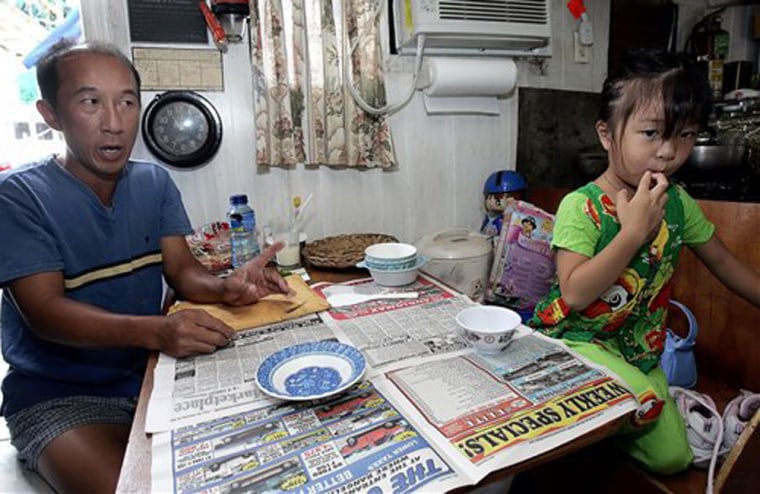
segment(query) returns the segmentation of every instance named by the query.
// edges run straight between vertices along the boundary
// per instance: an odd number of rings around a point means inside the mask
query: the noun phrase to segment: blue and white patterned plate
[[[301,401],[319,399],[344,391],[357,382],[362,376],[366,368],[366,360],[360,351],[355,347],[338,342],[326,340],[293,345],[280,350],[267,357],[259,366],[256,372],[257,384],[265,394],[279,399]]]

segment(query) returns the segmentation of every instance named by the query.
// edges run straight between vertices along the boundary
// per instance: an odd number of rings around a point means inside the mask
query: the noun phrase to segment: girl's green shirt
[[[680,186],[670,184],[663,222],[655,238],[643,245],[613,285],[582,311],[573,311],[563,302],[557,281],[553,286],[549,294],[538,303],[529,324],[551,337],[598,343],[647,373],[657,365],[664,346],[666,317],[670,297],[671,281],[682,245],[696,245],[706,242],[714,234],[715,226],[706,218],[697,204]],[[552,246],[557,249],[566,249],[591,258],[605,248],[621,230],[614,203],[596,184],[590,183],[564,197],[558,209]]]

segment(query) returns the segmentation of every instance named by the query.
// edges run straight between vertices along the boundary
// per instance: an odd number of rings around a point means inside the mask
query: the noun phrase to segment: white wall
[[[544,76],[537,67],[527,61],[518,62],[520,69],[519,86],[576,91],[600,92],[607,73],[607,69],[610,11],[610,1],[586,1],[587,14],[593,26],[594,41],[589,63],[574,63],[574,35],[579,23],[566,8],[567,0],[551,0],[552,57],[547,60]]]
[[[425,234],[451,227],[479,228],[482,217],[482,188],[487,175],[499,169],[515,169],[518,99],[517,92],[500,102],[502,115],[498,117],[474,116],[426,116],[419,93],[405,109],[390,118],[399,167],[396,171],[307,169],[259,171],[255,166],[252,109],[250,65],[247,45],[231,45],[223,58],[225,93],[204,93],[222,115],[224,131],[221,149],[212,161],[198,170],[171,172],[182,193],[192,222],[196,225],[224,218],[229,194],[247,193],[261,223],[285,210],[292,196],[314,194],[310,209],[313,216],[305,228],[310,240],[340,233],[367,232],[391,233],[404,241],[414,241]],[[566,8],[564,0],[551,0],[552,10],[553,56],[546,60],[544,75],[530,62],[519,61],[518,85],[598,92],[606,74],[609,2],[587,2],[595,33],[591,64],[573,63],[573,32],[576,22]],[[87,39],[110,40],[129,53],[126,0],[81,0]],[[405,93],[410,77],[409,60],[391,60],[388,66],[404,68],[387,74],[389,101],[396,101]],[[136,158],[154,159],[139,141],[133,154]],[[156,93],[145,92],[142,97],[144,107]]]

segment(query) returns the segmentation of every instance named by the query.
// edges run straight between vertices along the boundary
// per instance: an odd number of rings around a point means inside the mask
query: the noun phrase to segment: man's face
[[[52,127],[63,132],[67,144],[66,167],[69,171],[87,182],[98,179],[113,180],[118,177],[130,155],[138,132],[140,112],[140,101],[135,80],[129,67],[117,58],[103,54],[82,52],[70,55],[60,62],[58,68],[60,81],[57,108],[50,108],[44,101],[40,110]]]

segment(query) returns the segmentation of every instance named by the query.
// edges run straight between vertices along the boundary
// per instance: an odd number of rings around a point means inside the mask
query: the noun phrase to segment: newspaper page
[[[247,409],[254,403],[267,398],[259,389],[255,381],[255,372],[261,361],[277,350],[294,344],[335,338],[333,331],[315,314],[309,316],[240,332],[228,347],[220,349],[212,354],[178,359],[160,353],[154,373],[154,384],[146,412],[146,432],[153,433],[193,424]]]
[[[449,453],[445,458],[474,483],[496,470],[519,463],[555,448],[635,410],[637,402],[620,381],[608,371],[584,360],[560,342],[532,332],[526,327],[522,327],[519,334],[501,355],[488,357],[472,352],[465,355],[432,361],[391,371],[373,381],[435,447],[439,451]]]
[[[424,305],[434,302],[451,298],[462,295],[424,274],[420,274],[417,280],[412,284],[406,286],[389,288],[378,285],[370,278],[360,279],[345,283],[335,284],[324,282],[318,283],[312,286],[312,290],[326,298],[332,295],[342,293],[373,294],[381,294],[404,292],[418,292],[418,297],[414,299],[394,299],[374,300],[349,306],[329,309],[323,315],[327,320],[344,321],[394,311],[400,309]]]
[[[311,493],[332,492],[438,492],[478,482],[490,472],[512,466],[566,443],[635,410],[635,400],[612,374],[585,361],[559,342],[533,333],[524,326],[505,352],[496,357],[478,356],[460,336],[454,317],[460,309],[474,302],[422,277],[415,286],[420,292],[419,300],[377,301],[321,313],[321,318],[309,318],[241,333],[241,339],[201,364],[198,357],[184,361],[167,361],[155,380],[168,391],[159,409],[167,410],[163,432],[153,435],[152,478],[154,491],[179,493],[278,492]],[[367,380],[341,395],[317,402],[280,402],[261,400],[252,375],[260,361],[275,350],[297,342],[336,338],[361,348],[373,370],[368,369]],[[370,280],[350,284],[350,290],[377,290]],[[346,286],[325,284],[317,289],[323,294]],[[239,392],[234,405],[219,400],[232,392]]]
[[[259,389],[255,381],[255,372],[259,364],[269,355],[292,344],[329,339],[335,339],[352,344],[364,352],[368,362],[368,375],[374,374],[373,367],[405,358],[399,348],[407,348],[406,353],[424,356],[447,351],[460,350],[469,346],[462,337],[454,334],[456,308],[473,303],[428,277],[421,276],[416,283],[403,288],[417,291],[421,295],[416,299],[404,300],[379,300],[342,308],[305,317],[238,332],[238,338],[227,347],[208,355],[176,359],[160,353],[154,374],[154,384],[147,409],[146,432],[155,433],[207,420],[246,409],[256,402],[268,399]],[[404,329],[405,337],[392,336],[384,339],[381,345],[358,344],[340,332],[340,326],[324,324],[322,317],[329,321],[346,321],[350,328],[351,322],[370,315],[374,318],[364,318],[368,327],[366,333],[372,341],[380,337],[369,326],[390,328],[392,324]],[[343,285],[332,285],[334,290],[350,290],[362,293],[374,293],[384,290],[369,279],[365,279]],[[387,321],[391,314],[404,314],[397,309],[423,308],[421,312],[428,316],[402,316],[394,323]],[[321,288],[316,284],[315,292],[324,296],[329,293],[330,284],[322,284]],[[423,319],[429,335],[423,336]],[[439,308],[435,308],[436,301],[444,304]],[[416,342],[412,342],[410,335],[415,335]]]
[[[157,492],[187,493],[286,492],[305,494],[339,492],[405,493],[415,491],[440,492],[450,485],[461,485],[462,479],[457,477],[454,467],[443,458],[385,397],[367,380],[339,397],[317,403],[284,403],[256,408],[243,413],[153,435],[153,456],[152,489]],[[168,469],[157,462],[157,458],[172,465]]]
[[[323,319],[331,326],[339,340],[354,346],[362,351],[370,367],[367,375],[372,376],[399,365],[412,365],[421,359],[437,358],[450,353],[459,353],[470,348],[471,344],[463,337],[455,320],[456,314],[464,308],[476,304],[467,297],[452,291],[429,277],[422,275],[415,284],[405,287],[403,291],[418,291],[418,299],[376,300],[340,308],[332,308],[322,314]],[[385,290],[367,278],[350,284],[334,285],[324,283],[316,285],[314,290],[326,296],[348,289],[358,293],[379,293]]]
[[[285,492],[308,494],[326,492],[439,492],[476,483],[491,472],[522,462],[570,441],[635,409],[630,393],[603,370],[590,366],[561,345],[534,334],[515,339],[501,358],[484,358],[472,353],[391,371],[380,377],[364,381],[344,394],[317,402],[283,402],[261,405],[237,414],[153,435],[153,491],[180,493]]]

